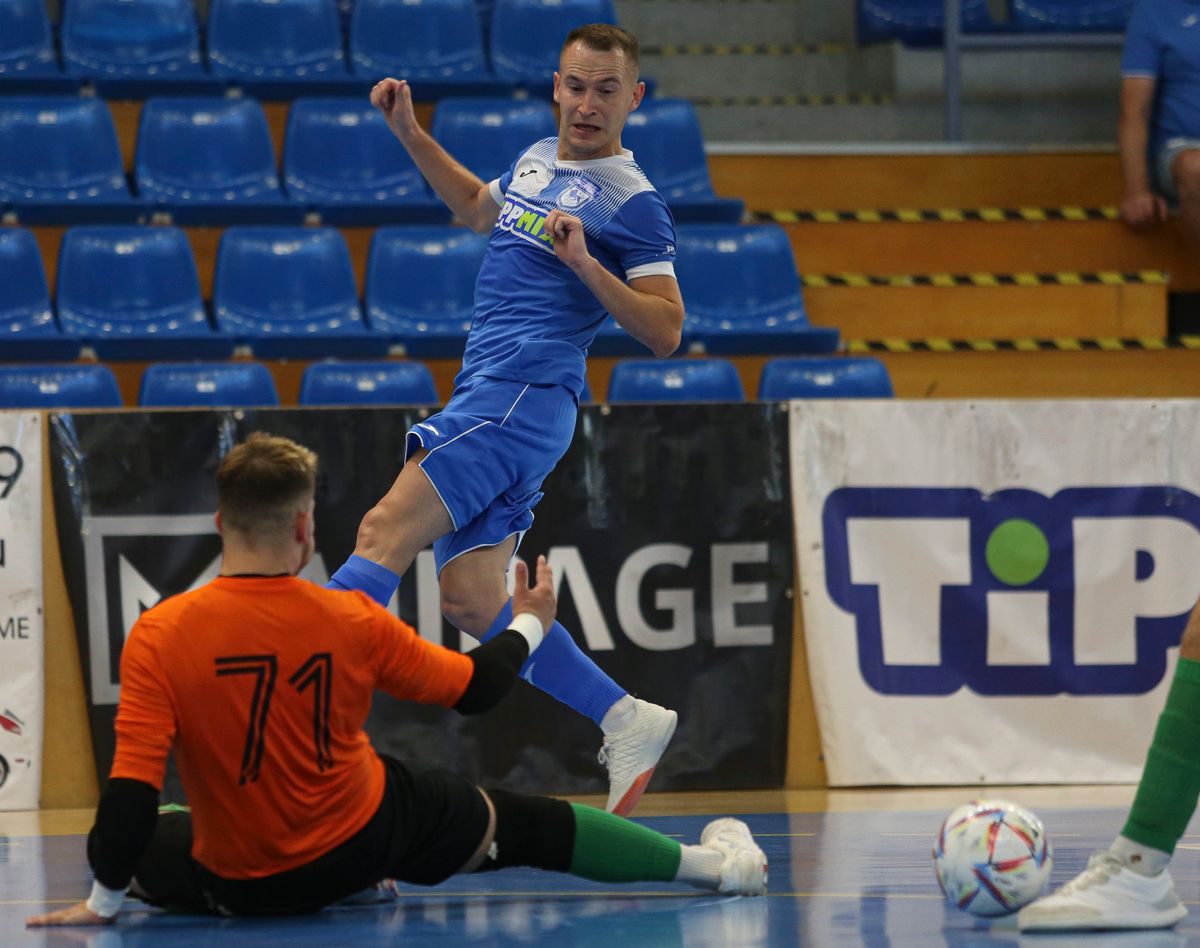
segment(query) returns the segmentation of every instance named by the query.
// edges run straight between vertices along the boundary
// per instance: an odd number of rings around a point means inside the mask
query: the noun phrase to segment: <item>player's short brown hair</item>
[[[248,536],[264,537],[289,528],[298,507],[305,507],[316,491],[317,455],[289,438],[256,432],[227,453],[217,471],[219,509],[224,525]]]
[[[640,57],[638,41],[633,34],[615,25],[603,23],[592,23],[575,28],[567,36],[563,44],[562,51],[578,41],[587,48],[600,51],[622,50],[628,63],[632,65],[635,77],[640,70]]]

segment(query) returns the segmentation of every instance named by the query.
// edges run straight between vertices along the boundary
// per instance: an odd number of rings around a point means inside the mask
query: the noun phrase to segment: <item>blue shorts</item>
[[[421,446],[429,452],[419,463],[446,507],[455,528],[433,544],[438,575],[447,563],[470,550],[497,545],[515,534],[518,546],[523,534],[533,523],[532,508],[542,499],[541,484],[567,450],[574,434],[578,402],[573,392],[560,385],[538,385],[476,376],[458,388],[443,410],[410,428],[406,440],[406,459]]]

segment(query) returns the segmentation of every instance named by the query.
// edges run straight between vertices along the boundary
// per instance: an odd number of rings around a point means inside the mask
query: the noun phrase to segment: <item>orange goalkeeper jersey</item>
[[[142,615],[129,635],[121,659],[121,691],[116,721],[116,752],[110,776],[137,779],[161,789],[167,756],[172,746],[194,819],[193,857],[214,873],[227,878],[254,878],[292,869],[325,854],[361,829],[379,807],[384,789],[383,767],[362,729],[376,688],[400,698],[450,707],[462,696],[474,668],[468,657],[422,640],[412,628],[362,594],[329,590],[297,578],[219,577],[200,589],[168,599]]]

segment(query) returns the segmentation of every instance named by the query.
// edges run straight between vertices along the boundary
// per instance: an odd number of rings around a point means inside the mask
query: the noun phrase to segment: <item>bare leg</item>
[[[1178,193],[1182,219],[1193,247],[1200,252],[1200,150],[1185,150],[1176,157],[1172,166],[1172,172]]]
[[[443,569],[440,578],[442,610],[449,622],[457,628],[478,639],[488,632],[492,624],[509,599],[505,577],[507,568],[515,547],[515,537],[511,537],[498,545],[469,551],[447,563]]]
[[[436,490],[418,463],[428,453],[420,448],[409,459],[387,493],[364,517],[358,531],[355,554],[386,567],[398,575],[403,575],[421,550],[453,529],[452,520]]]

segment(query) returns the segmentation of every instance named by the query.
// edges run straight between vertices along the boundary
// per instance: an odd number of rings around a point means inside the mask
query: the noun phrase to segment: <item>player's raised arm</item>
[[[383,113],[389,126],[405,148],[425,178],[458,219],[480,234],[490,230],[498,218],[499,208],[492,197],[487,184],[457,161],[419,125],[415,116],[410,88],[406,80],[387,78],[375,84],[370,95],[370,102]]]
[[[675,277],[665,275],[647,275],[632,280],[627,284],[603,267],[588,251],[583,224],[580,218],[555,209],[547,216],[545,230],[552,236],[555,253],[579,278],[620,325],[661,359],[671,355],[680,345],[684,311],[683,301]]]

